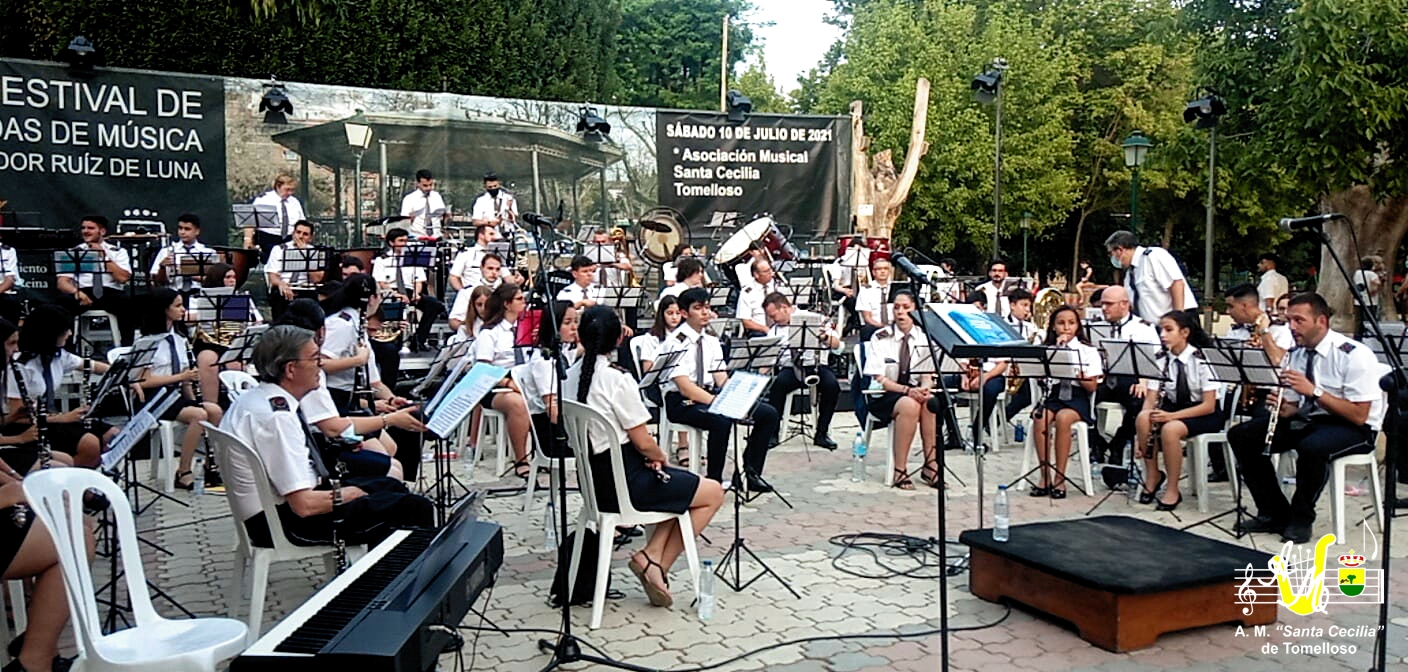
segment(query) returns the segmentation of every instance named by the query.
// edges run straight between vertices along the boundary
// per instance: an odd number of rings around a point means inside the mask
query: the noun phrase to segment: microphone
[[[527,212],[520,216],[521,220],[535,226],[545,227],[550,229],[555,226],[555,222],[552,220],[537,213]]]
[[[669,226],[663,223],[653,220],[643,220],[638,223],[643,229],[655,232],[666,233],[671,230]]]
[[[1341,213],[1328,213],[1324,214],[1297,218],[1282,218],[1279,223],[1279,227],[1282,231],[1290,233],[1302,230],[1319,228],[1325,223],[1336,220],[1345,218],[1345,215]]]
[[[904,271],[912,280],[933,286],[934,282],[922,271],[903,253],[891,253],[890,260],[892,265]]]

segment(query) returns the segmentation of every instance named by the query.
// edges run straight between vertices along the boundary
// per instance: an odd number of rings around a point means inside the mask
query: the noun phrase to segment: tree
[[[749,98],[752,105],[752,111],[756,113],[788,113],[792,111],[787,99],[779,90],[772,77],[767,73],[765,60],[759,55],[757,62],[749,64],[748,68],[732,82],[730,88],[737,90]]]
[[[624,0],[621,27],[617,34],[616,74],[621,84],[613,102],[630,105],[691,109],[718,109],[720,56],[723,16],[730,16],[728,63],[729,72],[747,55],[753,38],[751,29],[741,19],[752,6],[750,0]]]

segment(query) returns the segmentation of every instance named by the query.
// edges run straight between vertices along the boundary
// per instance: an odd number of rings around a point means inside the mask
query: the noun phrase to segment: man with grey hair
[[[1124,286],[1130,293],[1133,312],[1150,323],[1156,323],[1165,314],[1173,310],[1191,310],[1197,308],[1197,302],[1180,267],[1174,258],[1165,248],[1140,246],[1136,236],[1128,231],[1117,231],[1106,239],[1105,244],[1114,267],[1125,271]]]
[[[229,454],[227,483],[234,508],[255,546],[272,547],[271,535],[255,489],[256,478],[267,478],[275,494],[277,512],[287,538],[296,545],[331,544],[334,533],[349,544],[377,544],[396,528],[433,526],[433,506],[429,500],[409,493],[399,480],[383,477],[348,477],[334,490],[331,472],[316,448],[299,409],[299,400],[320,385],[321,356],[314,332],[288,324],[269,328],[254,347],[253,362],[261,384],[239,396],[223,419],[221,428],[242,440],[258,454],[264,468],[260,470],[239,452]]]

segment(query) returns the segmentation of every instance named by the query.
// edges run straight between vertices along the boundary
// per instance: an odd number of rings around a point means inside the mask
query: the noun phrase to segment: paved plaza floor
[[[935,566],[919,567],[910,557],[882,556],[884,565],[916,575],[866,579],[886,572],[873,556],[829,543],[834,536],[864,532],[899,534],[925,539],[938,536],[937,491],[923,486],[908,493],[883,486],[883,458],[873,449],[866,483],[851,482],[849,446],[855,416],[841,412],[831,434],[844,446],[834,453],[817,448],[806,451],[800,437],[787,440],[770,455],[766,476],[783,492],[794,508],[769,495],[742,508],[742,533],[751,548],[802,596],[795,599],[778,581],[765,577],[739,593],[719,584],[714,620],[702,623],[689,605],[691,589],[682,558],[672,573],[673,609],[652,608],[624,561],[632,547],[618,551],[612,560],[612,585],[625,596],[607,603],[601,629],[589,630],[590,606],[572,609],[574,632],[605,655],[652,668],[798,671],[939,670],[940,637],[930,633],[938,624],[938,583]],[[1236,670],[1364,670],[1370,667],[1377,607],[1336,605],[1306,618],[1281,609],[1278,624],[1307,628],[1289,634],[1272,626],[1265,637],[1239,636],[1233,624],[1164,635],[1150,648],[1122,655],[1103,651],[1080,639],[1073,630],[1034,612],[987,602],[968,594],[966,572],[948,579],[952,670]],[[192,508],[160,503],[139,519],[139,527],[172,555],[144,549],[149,577],[184,606],[199,615],[229,614],[233,532],[223,496],[176,494]],[[556,556],[546,549],[542,526],[545,497],[539,496],[529,511],[522,511],[522,497],[487,500],[482,517],[502,524],[507,552],[496,586],[480,599],[487,619],[503,629],[557,629],[561,617],[546,601]],[[463,663],[482,670],[537,670],[548,660],[536,647],[542,632],[467,632]],[[271,575],[265,630],[326,582],[321,562],[276,564]],[[1408,527],[1394,538],[1395,580],[1390,588],[1390,668],[1408,669],[1408,568]],[[949,452],[948,537],[978,524],[976,469],[972,456]],[[1066,500],[1035,499],[1018,492],[1012,504],[1013,524],[1081,517],[1096,501],[1073,490]],[[1185,480],[1185,503],[1172,515],[1113,496],[1097,513],[1137,516],[1163,525],[1180,526],[1202,518]],[[1017,477],[1022,455],[1015,447],[987,456],[984,519],[990,526],[992,494],[998,482]],[[717,561],[733,538],[732,507],[727,505],[707,530],[700,555]],[[1281,549],[1279,537],[1236,540],[1204,525],[1194,532],[1272,552]],[[508,479],[491,479],[492,459],[478,469],[474,486],[512,485]],[[1227,484],[1214,484],[1212,511],[1232,505]],[[1346,535],[1355,550],[1366,550],[1381,537],[1366,538],[1357,526]],[[1327,492],[1314,534],[1330,531]],[[1354,512],[1370,503],[1368,495],[1346,497]],[[1315,654],[1313,644],[1336,644],[1335,653]],[[446,655],[441,669],[455,669],[456,658]],[[482,620],[471,613],[463,625],[478,626]],[[158,609],[174,614],[172,606],[158,599]]]

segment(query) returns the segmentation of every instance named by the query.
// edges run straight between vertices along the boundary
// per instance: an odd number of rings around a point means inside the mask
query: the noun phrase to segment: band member
[[[1167,381],[1150,381],[1143,409],[1138,417],[1136,450],[1144,457],[1146,480],[1138,501],[1143,504],[1153,503],[1161,486],[1167,485],[1156,507],[1160,511],[1174,511],[1182,500],[1177,481],[1182,469],[1184,439],[1221,431],[1225,420],[1216,400],[1221,385],[1214,379],[1212,370],[1200,349],[1211,345],[1211,340],[1198,324],[1195,312],[1171,311],[1160,320],[1160,335],[1166,350],[1163,373]],[[1166,472],[1158,472],[1158,453],[1164,456]]]
[[[193,342],[197,368],[200,372],[199,383],[203,401],[219,403],[220,389],[219,372],[223,370],[243,370],[243,363],[237,361],[219,365],[218,360],[228,349],[226,344],[219,341],[222,337],[217,326],[217,333],[202,337],[199,326]],[[202,285],[207,288],[222,287],[234,290],[238,284],[238,277],[233,267],[223,263],[215,263],[208,268]],[[249,308],[246,326],[263,324],[263,317],[248,295],[244,295]],[[204,317],[193,307],[186,310],[187,323],[200,323]]]
[[[199,371],[189,356],[191,346],[184,333],[186,317],[184,298],[175,290],[168,288],[157,288],[143,304],[142,333],[147,336],[161,336],[161,341],[157,345],[150,364],[142,374],[139,385],[147,397],[164,388],[174,388],[180,396],[160,419],[184,423],[186,427],[181,443],[174,486],[186,490],[193,490],[195,480],[191,470],[194,455],[202,440],[204,430],[199,423],[207,421],[217,425],[223,415],[217,403],[203,402],[197,398],[190,384],[199,381]]]
[[[63,273],[56,276],[58,290],[68,296],[64,306],[77,315],[94,309],[107,312],[117,317],[122,345],[130,345],[135,328],[130,300],[125,290],[132,274],[129,254],[126,250],[105,240],[108,230],[108,219],[99,215],[87,215],[81,221],[82,242],[71,250],[98,250],[102,257],[102,272],[86,272],[84,268],[79,268],[77,273]]]
[[[792,328],[792,318],[799,313],[783,294],[775,292],[764,298],[764,307],[770,326],[768,336],[780,336],[784,345],[779,358],[777,370],[769,392],[769,404],[783,412],[790,412],[785,403],[787,393],[804,388],[806,376],[817,375],[818,412],[813,445],[835,451],[837,444],[829,436],[829,428],[839,396],[840,388],[835,374],[828,363],[827,352],[810,349],[799,351],[786,347]],[[833,350],[840,347],[839,333],[828,327],[814,339],[808,336],[808,345]],[[800,313],[820,318],[817,314],[800,311]]]
[[[254,347],[253,362],[262,384],[240,395],[220,426],[258,453],[266,470],[261,474],[237,451],[229,456],[231,505],[245,526],[252,544],[271,547],[270,531],[255,488],[255,478],[268,478],[281,502],[275,508],[285,534],[295,545],[327,544],[335,537],[350,544],[377,544],[397,528],[414,527],[427,528],[433,526],[434,506],[428,499],[409,493],[399,480],[382,477],[349,477],[338,483],[332,480],[333,473],[311,445],[308,427],[299,417],[300,400],[319,386],[321,356],[312,331],[285,325],[271,328]]]
[[[768,331],[767,318],[763,307],[764,297],[779,290],[772,264],[765,258],[756,258],[750,266],[750,274],[753,280],[752,284],[743,286],[739,296],[735,314],[741,321],[744,329],[756,335],[764,334]]]
[[[587,309],[578,330],[585,350],[581,362],[570,368],[563,390],[564,397],[602,411],[611,427],[589,427],[593,449],[590,459],[598,504],[603,511],[619,511],[619,494],[611,477],[611,453],[618,450],[624,465],[627,494],[634,509],[690,514],[690,529],[683,534],[700,534],[723,503],[723,492],[716,481],[700,479],[690,472],[666,466],[666,457],[647,429],[649,417],[631,375],[610,365],[609,355],[624,338],[619,319],[612,310],[595,307]],[[652,605],[668,607],[672,604],[666,575],[684,548],[680,532],[673,521],[655,526],[643,549],[632,556],[629,566],[641,583]],[[656,475],[664,471],[670,475],[668,482]],[[717,462],[722,470],[722,454]],[[702,307],[707,310],[707,295]]]
[[[1279,362],[1283,354],[1294,347],[1294,338],[1289,327],[1284,324],[1273,323],[1272,318],[1262,309],[1259,289],[1249,284],[1241,284],[1229,289],[1226,295],[1229,316],[1234,320],[1234,325],[1229,329],[1228,338],[1232,340],[1250,341],[1265,349],[1272,362]]]
[[[356,394],[370,394],[374,402],[386,402],[378,405],[397,409],[409,405],[408,401],[398,396],[383,383],[376,361],[372,358],[366,327],[362,324],[363,312],[375,312],[380,302],[374,281],[368,275],[361,274],[348,277],[324,303],[329,312],[325,321],[326,333],[322,342],[323,369],[327,374],[327,385],[339,410],[342,415],[375,410],[360,406]],[[359,382],[367,388],[358,389],[359,375],[364,379]]]
[[[312,250],[313,225],[305,220],[300,220],[294,226],[291,241],[274,245],[265,264],[266,283],[269,289],[269,301],[273,319],[277,320],[281,316],[289,301],[293,300],[296,290],[312,288],[323,281],[324,271],[284,271],[285,265],[293,263],[303,266],[302,255],[307,253],[296,253],[291,250]]]
[[[102,449],[117,433],[119,429],[99,420],[83,421],[88,408],[81,407],[65,412],[57,412],[57,388],[68,374],[90,368],[94,376],[107,372],[108,365],[101,361],[83,359],[65,349],[72,334],[72,315],[58,305],[47,304],[35,307],[20,330],[18,362],[24,385],[36,410],[47,414],[47,432],[52,450],[72,456],[75,466],[94,467],[99,464]],[[9,391],[11,413],[21,408],[23,404],[17,385]]]
[[[976,291],[984,297],[984,312],[991,312],[1006,316],[1010,311],[1008,298],[1002,295],[1002,287],[1008,276],[1006,261],[999,259],[995,259],[989,262],[987,273],[989,281],[978,286]]]
[[[485,322],[475,339],[470,354],[474,362],[509,368],[526,361],[526,355],[515,346],[516,336],[515,329],[520,316],[527,306],[525,294],[516,284],[504,283],[492,292],[486,302]],[[531,426],[531,421],[520,389],[511,378],[506,377],[498,387],[501,391],[492,392],[480,402],[481,406],[498,411],[505,416],[511,446],[514,456],[513,470],[516,476],[525,480],[532,475],[528,460],[528,442]]]
[[[1094,456],[1093,461],[1102,463],[1104,455],[1113,460],[1121,459],[1124,446],[1135,436],[1137,415],[1142,411],[1147,388],[1143,382],[1131,376],[1107,375],[1097,390],[1096,403],[1118,403],[1124,410],[1123,421],[1107,444],[1097,431],[1091,433]],[[1156,345],[1162,343],[1157,329],[1151,324],[1132,314],[1128,292],[1123,286],[1113,285],[1100,290],[1098,304],[1104,319],[1103,323],[1109,331],[1111,340]]]
[[[620,287],[629,285],[628,278],[632,269],[629,253],[622,249],[618,249],[611,239],[610,233],[601,229],[596,229],[593,233],[592,244],[602,246],[614,256],[615,262],[611,264],[598,264],[598,272],[597,283],[607,287]]]
[[[201,221],[196,214],[186,213],[179,216],[177,220],[177,241],[159,250],[148,273],[158,285],[168,285],[183,293],[189,293],[201,287],[202,279],[188,276],[178,276],[179,264],[183,257],[189,257],[193,255],[209,256],[212,264],[215,250],[200,242]]]
[[[285,174],[280,174],[275,179],[271,189],[254,199],[252,203],[258,208],[262,206],[275,210],[272,218],[260,215],[257,220],[259,228],[243,228],[244,247],[248,249],[258,248],[261,252],[261,263],[267,264],[272,249],[290,236],[298,222],[307,218],[299,199],[293,195],[298,183],[297,179]]]
[[[1287,277],[1278,272],[1279,260],[1279,255],[1270,252],[1260,255],[1257,268],[1262,275],[1256,288],[1261,304],[1261,308],[1267,312],[1274,312],[1276,300],[1280,297],[1289,293],[1289,283]]]
[[[497,240],[497,230],[491,226],[476,226],[476,241],[474,245],[467,247],[456,255],[449,272],[450,284],[457,290],[472,288],[480,284],[482,280],[480,268],[484,257],[488,252],[489,243]],[[500,258],[501,266],[504,260]]]
[[[894,470],[891,480],[893,487],[904,490],[914,490],[908,467],[908,454],[917,428],[923,445],[924,461],[919,477],[925,484],[937,488],[941,485],[936,449],[937,421],[935,405],[931,405],[933,380],[930,373],[915,374],[914,369],[923,367],[923,362],[933,362],[926,338],[916,326],[911,314],[917,304],[913,292],[902,290],[895,294],[893,324],[875,332],[868,344],[863,372],[883,388],[884,394],[869,396],[866,411],[878,417],[892,419]]]
[[[707,280],[704,264],[700,259],[693,257],[685,257],[680,259],[675,268],[675,274],[673,283],[661,290],[660,296],[677,297],[685,291],[695,288],[704,288]]]
[[[382,291],[394,291],[399,298],[419,311],[419,320],[410,347],[413,352],[423,350],[436,321],[445,311],[444,303],[426,292],[426,268],[422,266],[406,267],[407,259],[406,254],[408,239],[408,230],[393,227],[387,232],[386,239],[388,246],[387,253],[373,261],[373,276]]]
[[[1130,293],[1134,314],[1150,321],[1159,319],[1171,310],[1189,310],[1197,308],[1197,302],[1181,269],[1172,255],[1164,248],[1139,246],[1136,235],[1127,231],[1116,231],[1104,241],[1114,268],[1126,270],[1123,285]]]
[[[450,326],[455,332],[455,337],[451,339],[457,342],[474,338],[482,328],[487,308],[487,299],[497,288],[491,288],[487,285],[479,285],[472,290],[460,292],[456,299],[455,309],[451,311],[449,322]],[[466,297],[464,301],[460,301],[460,295]]]
[[[29,420],[25,411],[26,401],[22,397],[13,372],[18,368],[12,364],[19,352],[19,328],[14,324],[0,317],[0,343],[4,343],[1,357],[4,364],[0,369],[0,389],[6,397],[3,416],[0,420],[0,474],[9,468],[22,475],[41,467],[38,426]],[[51,462],[71,466],[72,460],[68,455],[61,453],[51,453]]]
[[[661,267],[662,287],[669,288],[674,286],[678,281],[678,272],[677,263],[692,258],[701,261],[701,268],[703,263],[692,246],[685,246],[675,261],[665,262]],[[709,284],[710,280],[706,275],[700,285],[701,286]]]
[[[435,190],[435,179],[430,170],[421,169],[416,172],[417,189],[403,197],[400,210],[400,215],[411,218],[406,226],[410,234],[418,238],[427,237],[435,237],[439,235],[439,226],[449,218],[450,214],[440,193]]]
[[[680,309],[677,297],[673,295],[662,296],[656,307],[654,322],[649,330],[631,339],[629,346],[639,364],[638,379],[655,368],[655,363],[664,347],[666,339],[684,320],[684,312]],[[676,451],[676,463],[682,467],[689,467],[689,457],[688,432],[677,432],[675,443]],[[641,393],[657,407],[663,407],[664,402],[659,385],[643,389]],[[676,287],[683,284],[677,282]]]
[[[1104,372],[1099,352],[1090,344],[1077,309],[1065,304],[1051,314],[1046,330],[1045,345],[1079,351],[1080,368],[1077,381],[1052,379],[1045,380],[1045,397],[1034,415],[1033,441],[1041,464],[1041,482],[1028,493],[1033,497],[1048,496],[1056,500],[1066,497],[1065,473],[1072,443],[1071,427],[1077,420],[1093,424],[1091,399]],[[1054,445],[1048,445],[1047,425],[1054,425]]]
[[[575,255],[571,261],[570,266],[573,282],[559,291],[555,297],[555,301],[564,301],[572,303],[574,308],[581,309],[599,304],[605,299],[605,289],[594,281],[598,270],[598,264],[584,255]]]
[[[556,318],[544,322],[538,331],[537,348],[530,353],[526,362],[513,367],[511,377],[518,384],[531,418],[535,442],[541,453],[550,457],[571,457],[571,451],[559,415],[558,390],[559,359],[564,370],[578,359],[578,311],[566,302],[555,302],[548,307]],[[551,323],[558,325],[556,330],[550,328]]]
[[[495,228],[503,238],[511,238],[517,231],[519,214],[515,196],[503,189],[498,176],[491,171],[484,176],[483,183],[485,191],[475,200],[472,211],[472,221],[477,226],[487,226]]]
[[[1376,359],[1368,347],[1329,329],[1331,310],[1320,294],[1304,293],[1291,298],[1288,310],[1289,325],[1298,347],[1289,352],[1289,367],[1281,376],[1284,388],[1280,407],[1271,410],[1280,416],[1268,450],[1273,454],[1296,450],[1296,489],[1289,503],[1281,491],[1278,478],[1266,451],[1269,417],[1255,418],[1231,428],[1227,434],[1247,489],[1254,499],[1258,515],[1240,525],[1243,532],[1278,532],[1287,542],[1304,543],[1310,541],[1316,503],[1328,479],[1331,460],[1350,454],[1371,453],[1384,412]]]
[[[1008,300],[1010,311],[1004,320],[1028,343],[1037,343],[1043,341],[1044,335],[1032,321],[1033,295],[1020,287],[1010,293]],[[982,375],[978,376],[983,391],[984,405],[989,417],[996,405],[997,396],[1005,390],[1011,389],[1006,376],[1011,373],[1010,363],[1000,363],[995,363],[991,366],[985,366]],[[1032,403],[1031,384],[1029,379],[1022,382],[1005,400],[1005,411],[1008,418],[1013,418]],[[970,377],[969,385],[973,384]]]
[[[20,285],[19,264],[17,252],[13,247],[0,242],[0,319],[8,320],[13,324],[19,324],[23,315],[23,303],[18,294],[18,286]]]
[[[666,340],[662,354],[684,349],[690,353],[680,357],[667,380],[662,382],[666,412],[671,422],[707,431],[707,477],[721,483],[733,422],[729,418],[711,413],[706,409],[715,400],[713,390],[721,389],[728,378],[721,345],[717,337],[703,332],[715,315],[709,305],[709,293],[700,289],[693,289],[682,293],[678,300],[685,313],[685,321]],[[759,402],[752,413],[753,426],[743,456],[748,491],[769,492],[773,489],[762,477],[770,440],[777,436],[780,421],[778,411],[766,402]],[[740,481],[736,471],[734,477],[735,485]]]
[[[860,334],[861,340],[868,340],[876,330],[889,326],[892,322],[893,309],[890,304],[891,282],[893,274],[892,264],[888,259],[880,257],[872,257],[870,266],[871,278],[869,283],[860,287],[855,300],[855,310],[859,313],[862,323]]]
[[[738,263],[734,265],[733,269],[739,290],[745,289],[758,283],[753,273],[753,264],[760,260],[771,262],[771,258],[766,250],[756,243],[749,246],[746,256]]]

